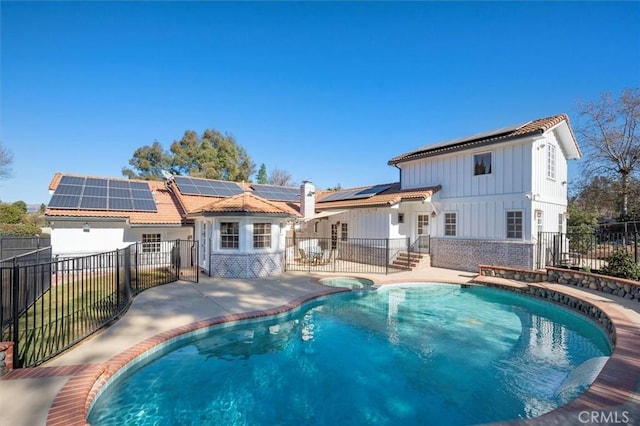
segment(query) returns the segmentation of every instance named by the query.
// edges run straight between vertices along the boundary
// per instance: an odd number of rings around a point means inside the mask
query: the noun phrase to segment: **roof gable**
[[[270,201],[248,192],[243,193],[226,198],[217,199],[203,206],[189,211],[190,215],[209,214],[217,214],[262,215],[295,216],[300,215],[297,211],[290,207],[286,203]]]
[[[559,139],[567,158],[572,159],[580,158],[581,152],[570,125],[568,115],[562,114],[553,116],[547,117],[512,126],[502,128],[444,142],[425,146],[393,158],[388,161],[388,165],[395,165],[409,161],[490,145],[509,141],[525,137],[541,135],[560,126]]]

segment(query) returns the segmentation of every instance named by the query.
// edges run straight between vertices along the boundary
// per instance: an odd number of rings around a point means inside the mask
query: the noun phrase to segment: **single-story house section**
[[[145,243],[145,247],[152,251],[162,241],[193,238],[193,226],[186,221],[176,206],[172,195],[163,182],[107,178],[56,173],[49,186],[52,197],[45,212],[45,217],[51,230],[52,252],[54,256],[74,257],[120,249],[137,242]]]

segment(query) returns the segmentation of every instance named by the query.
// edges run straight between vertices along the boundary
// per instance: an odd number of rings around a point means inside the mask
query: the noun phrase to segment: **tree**
[[[154,141],[151,146],[146,145],[137,149],[134,153],[132,159],[129,160],[129,163],[136,171],[129,168],[122,168],[122,174],[130,179],[162,180],[162,170],[170,170],[171,158],[165,151],[162,146],[158,141]]]
[[[585,148],[585,159],[583,165],[583,172],[588,178],[600,175],[619,181],[620,185],[618,194],[621,201],[619,213],[621,219],[628,218],[629,206],[630,179],[640,171],[640,142],[638,125],[640,120],[640,89],[624,89],[619,98],[615,99],[610,93],[603,93],[598,101],[579,105],[579,114],[587,120],[577,127],[577,132]]]
[[[182,139],[173,143],[170,148],[172,155],[172,169],[180,174],[186,174],[197,177],[235,181],[247,181],[256,168],[244,148],[237,144],[232,135],[224,135],[218,131],[206,129],[201,138],[192,130],[186,131]]]
[[[275,168],[272,172],[269,178],[269,184],[273,185],[282,186],[296,186],[292,179],[292,176],[287,171]]]
[[[267,184],[268,182],[267,170],[265,165],[266,164],[262,163],[256,176],[257,183],[260,184]]]
[[[11,152],[6,148],[0,144],[0,180],[4,180],[11,176],[12,171],[11,166],[13,162],[13,156]]]

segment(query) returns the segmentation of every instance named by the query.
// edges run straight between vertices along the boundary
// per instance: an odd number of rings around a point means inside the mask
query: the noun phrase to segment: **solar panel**
[[[185,176],[175,176],[174,180],[182,194],[187,195],[198,195],[220,197],[230,196],[239,194],[245,191],[236,183],[228,181],[223,181],[197,178],[193,178]]]
[[[54,193],[50,201],[49,206],[52,207],[59,208],[74,209],[78,208],[80,201],[80,196],[58,195]]]
[[[85,196],[81,198],[80,207],[82,209],[90,209],[103,210],[107,209],[107,198],[101,197],[97,197]]]
[[[294,187],[287,187],[271,185],[257,184],[252,184],[251,187],[253,190],[255,195],[259,196],[268,200],[277,201],[299,201],[300,198],[299,189]]]
[[[325,197],[321,200],[322,202],[335,201],[342,201],[347,200],[368,198],[378,194],[390,188],[392,186],[387,184],[388,185],[377,185],[365,188],[361,188],[353,190],[349,190],[339,191],[331,194]]]
[[[63,175],[49,203],[50,208],[71,209],[106,210],[141,211],[156,212],[157,208],[149,184],[142,182],[133,182],[122,179],[116,179],[94,178]]]

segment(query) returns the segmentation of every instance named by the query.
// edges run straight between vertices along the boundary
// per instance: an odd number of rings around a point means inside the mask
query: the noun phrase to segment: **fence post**
[[[638,263],[638,232],[634,233],[634,259],[635,263]]]
[[[411,267],[411,244],[410,237],[408,237],[406,238],[407,246],[407,263],[408,261],[407,269],[409,270],[413,269]]]
[[[14,368],[18,368],[22,366],[22,361],[19,354],[19,283],[19,267],[15,259],[14,260],[12,282],[12,309],[13,331],[13,340],[14,346],[13,351],[14,354],[13,358]]]
[[[116,308],[119,312],[120,302],[120,269],[119,260],[120,250],[117,248],[115,252],[116,264]]]
[[[389,271],[390,254],[389,251],[389,238],[386,238],[385,241],[386,263],[385,261],[385,275],[388,275]]]

